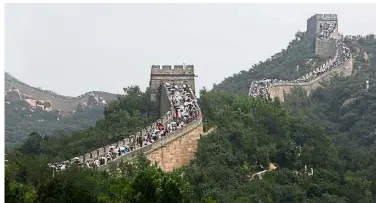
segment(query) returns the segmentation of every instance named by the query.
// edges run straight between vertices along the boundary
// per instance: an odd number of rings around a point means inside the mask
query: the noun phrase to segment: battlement
[[[194,75],[194,65],[161,65],[152,65],[151,70],[151,74],[154,75]]]
[[[336,21],[338,20],[337,15],[338,14],[317,14],[313,16],[316,20],[327,21]]]

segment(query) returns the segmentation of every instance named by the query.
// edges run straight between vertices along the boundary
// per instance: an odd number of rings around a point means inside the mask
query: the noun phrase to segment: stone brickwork
[[[317,39],[315,43],[315,53],[320,56],[327,57],[331,57],[335,54],[336,50],[336,40],[331,38],[327,39]]]
[[[115,164],[115,165],[123,161],[130,161],[137,157],[141,153],[146,154],[149,160],[154,163],[155,162],[164,170],[169,168],[165,168],[165,166],[172,166],[172,168],[177,168],[187,163],[187,157],[191,157],[192,160],[197,149],[197,147],[192,147],[195,142],[197,146],[198,139],[200,138],[200,134],[203,134],[202,120],[201,118],[195,121],[194,121],[183,128],[173,132],[167,136],[163,137],[152,144],[146,146],[135,150],[130,152],[125,155],[114,160],[110,164],[104,165],[99,169],[103,170],[108,168]],[[168,155],[174,154],[178,155],[180,154],[184,156],[180,158],[175,157],[172,161],[163,157],[164,156],[157,156],[165,153],[162,152],[166,152],[165,148],[169,150]],[[187,146],[183,144],[188,144],[190,149],[188,152]]]
[[[200,136],[203,132],[203,127],[202,122],[199,122],[198,125],[193,126],[189,131],[180,134],[175,137],[171,137],[171,139],[162,144],[162,146],[157,149],[149,151],[147,154],[148,159],[158,164],[162,170],[168,172],[187,164],[194,158],[194,155],[197,150],[197,146]]]

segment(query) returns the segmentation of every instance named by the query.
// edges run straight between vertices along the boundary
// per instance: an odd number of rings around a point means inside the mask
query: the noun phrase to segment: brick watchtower
[[[161,85],[165,82],[172,83],[179,83],[184,82],[188,84],[191,88],[195,94],[195,80],[196,75],[194,73],[194,65],[173,65],[173,69],[171,65],[162,65],[162,67],[159,65],[152,65],[151,70],[150,83],[149,83],[151,94],[151,100],[159,103],[160,109],[160,115],[164,115],[168,108],[163,107],[167,101],[165,101],[167,98],[162,97],[161,91],[162,91]]]
[[[340,38],[338,31],[338,23],[337,14],[317,14],[307,19],[307,33],[310,38],[315,44],[315,53],[321,56],[326,57],[334,57],[336,50],[336,43]]]

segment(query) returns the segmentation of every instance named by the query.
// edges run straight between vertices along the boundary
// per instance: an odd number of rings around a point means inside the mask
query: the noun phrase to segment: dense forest
[[[57,160],[60,155],[61,146],[51,145],[53,138],[47,139],[35,133],[30,135],[29,139],[13,154],[7,155],[6,174],[6,188],[7,202],[175,202],[347,202],[372,202],[372,186],[369,181],[347,170],[348,166],[323,128],[313,123],[291,116],[280,103],[226,93],[201,92],[200,103],[204,111],[207,126],[217,126],[217,130],[200,140],[196,158],[187,166],[170,173],[164,173],[146,161],[144,156],[134,165],[125,162],[120,174],[114,175],[115,171],[102,172],[73,167],[52,177],[52,170],[45,166],[50,160]],[[250,176],[271,162],[277,166],[277,170],[267,172],[262,180],[251,180]],[[315,176],[308,176],[304,171],[304,165],[314,169]],[[77,149],[66,146],[64,153],[73,155]],[[86,145],[86,138],[82,138],[82,145],[89,149],[92,145]],[[349,191],[357,191],[356,195]]]
[[[200,140],[195,158],[191,163],[170,173],[164,173],[141,155],[134,164],[123,163],[118,171],[103,172],[73,167],[52,177],[52,170],[45,166],[48,162],[67,159],[82,152],[86,152],[130,134],[149,124],[155,120],[150,112],[157,110],[155,104],[150,102],[149,91],[143,92],[136,86],[125,88],[124,95],[104,109],[102,119],[89,129],[56,137],[30,132],[26,141],[7,155],[5,186],[6,202],[198,202],[305,202],[309,203],[322,202],[334,203],[351,202],[358,203],[376,202],[375,165],[376,113],[376,40],[371,37],[344,40],[350,47],[368,53],[371,62],[365,60],[362,55],[356,56],[354,75],[345,78],[338,76],[334,77],[331,84],[318,89],[308,96],[303,90],[296,88],[293,94],[286,98],[286,103],[245,96],[249,81],[265,77],[272,78],[289,79],[295,75],[297,65],[301,72],[308,71],[311,66],[302,66],[311,58],[316,58],[318,63],[323,60],[314,56],[311,45],[298,32],[297,37],[288,48],[265,62],[259,63],[254,70],[246,71],[226,79],[211,91],[201,90],[199,102],[204,118],[204,128],[208,129],[215,126],[216,130]],[[267,168],[271,164],[277,168],[265,172],[261,179],[252,178],[254,174]],[[283,67],[292,67],[283,73]],[[369,89],[365,86],[369,80]]]

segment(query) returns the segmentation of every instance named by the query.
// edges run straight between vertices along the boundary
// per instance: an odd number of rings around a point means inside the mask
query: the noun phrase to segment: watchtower
[[[183,65],[172,65],[174,66],[168,65],[152,65],[151,70],[150,85],[149,83],[151,94],[151,100],[159,103],[160,109],[160,114],[162,115],[167,112],[164,112],[167,108],[164,103],[167,101],[162,94],[162,90],[161,86],[163,82],[174,83],[180,83],[184,82],[189,85],[195,95],[195,82],[194,65]]]
[[[315,44],[315,53],[321,56],[326,57],[334,57],[336,50],[336,43],[340,38],[338,31],[338,23],[337,14],[317,14],[307,19],[307,34],[312,40]]]

